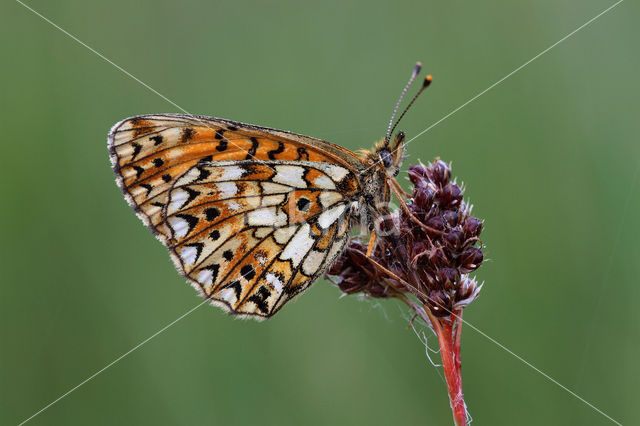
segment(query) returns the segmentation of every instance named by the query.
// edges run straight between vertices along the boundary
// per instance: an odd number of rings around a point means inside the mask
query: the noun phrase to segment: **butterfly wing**
[[[270,317],[289,300],[307,288],[340,253],[348,237],[350,211],[360,189],[356,172],[359,160],[351,152],[326,142],[286,132],[222,120],[190,116],[162,115],[135,117],[114,125],[109,137],[110,153],[119,186],[140,218],[169,249],[179,271],[210,300],[234,314],[261,317]]]

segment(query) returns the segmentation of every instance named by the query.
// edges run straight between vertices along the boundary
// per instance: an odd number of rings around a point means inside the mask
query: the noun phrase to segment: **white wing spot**
[[[170,193],[170,197],[171,201],[167,209],[167,213],[170,214],[174,213],[180,210],[188,199],[188,193],[182,189],[179,188],[174,190]]]
[[[192,167],[189,171],[178,179],[175,184],[177,186],[188,184],[194,181],[200,176],[200,172],[196,167]]]
[[[319,176],[315,179],[313,181],[314,186],[321,188],[330,189],[335,189],[335,185],[333,181],[328,177],[326,175],[323,175]]]
[[[254,235],[255,237],[260,239],[265,237],[271,233],[272,231],[272,229],[267,227],[260,227],[262,228],[258,228],[254,231]]]
[[[318,218],[318,223],[322,228],[326,229],[330,227],[342,214],[346,207],[345,203],[337,206],[323,212]]]
[[[241,205],[234,201],[231,201],[227,203],[227,206],[230,210],[235,211],[239,210],[243,207]]]
[[[275,167],[277,174],[271,179],[275,182],[285,184],[293,187],[300,188],[306,188],[307,186],[306,182],[302,178],[305,169],[303,167],[290,165],[277,165]]]
[[[237,185],[233,182],[221,182],[217,184],[217,188],[219,192],[222,197],[232,197],[236,195],[238,191]]]
[[[180,256],[184,263],[185,267],[189,267],[195,263],[197,254],[197,249],[194,247],[186,247],[180,250]]]
[[[319,197],[321,205],[325,208],[329,207],[339,201],[343,198],[338,192],[328,191],[326,192],[322,192]]]
[[[213,275],[212,271],[207,269],[204,269],[199,272],[197,277],[199,282],[205,284],[211,284],[211,282]]]
[[[228,167],[224,167],[222,175],[220,176],[220,180],[236,180],[242,177],[245,171],[243,167],[237,166],[226,166]]]
[[[292,191],[291,187],[284,185],[279,184],[270,182],[261,182],[262,188],[262,193],[265,194],[282,193],[286,193]]]
[[[175,237],[179,238],[183,238],[187,234],[189,230],[189,226],[186,220],[178,217],[169,217],[168,221],[174,233]]]
[[[274,236],[275,241],[279,244],[285,244],[291,237],[297,229],[296,225],[284,228],[280,228],[275,231]]]
[[[226,288],[217,292],[217,296],[218,296],[232,305],[235,303],[236,299],[236,293],[234,289],[232,288]]]
[[[265,277],[266,281],[273,286],[277,293],[280,294],[282,291],[284,283],[274,274],[270,272],[265,275]]]
[[[323,164],[322,168],[324,172],[328,175],[335,181],[339,182],[344,179],[349,172],[349,170],[340,166],[332,164]]]
[[[276,212],[276,207],[270,207],[266,208],[263,208],[252,211],[247,214],[247,218],[249,226],[275,226],[277,227],[286,225],[287,221],[287,216],[282,212]]]
[[[314,239],[310,237],[310,225],[306,223],[299,227],[299,229],[282,251],[280,255],[280,260],[291,260],[294,267],[298,267],[303,258],[313,245],[314,243]]]
[[[323,262],[325,252],[317,251],[312,249],[311,251],[304,261],[303,263],[302,270],[306,275],[311,276],[317,272],[321,266]]]
[[[277,205],[283,203],[285,199],[285,195],[283,194],[279,194],[281,195],[271,195],[262,197],[261,202],[263,206]]]

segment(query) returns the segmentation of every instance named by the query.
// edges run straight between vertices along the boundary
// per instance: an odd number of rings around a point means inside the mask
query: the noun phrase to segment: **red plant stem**
[[[462,387],[460,347],[461,325],[459,314],[448,318],[440,318],[432,317],[431,321],[439,341],[443,369],[447,385],[450,403],[455,423],[458,426],[467,426],[466,409]]]
[[[466,406],[464,400],[462,387],[461,364],[460,350],[461,346],[462,310],[454,311],[450,316],[442,318],[434,316],[426,306],[416,303],[405,297],[399,297],[407,304],[426,322],[431,325],[438,338],[443,369],[445,376],[449,398],[454,420],[456,426],[467,426]]]

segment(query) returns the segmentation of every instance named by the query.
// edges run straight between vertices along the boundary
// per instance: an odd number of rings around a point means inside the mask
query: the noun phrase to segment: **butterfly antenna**
[[[427,75],[424,80],[422,86],[404,110],[396,122],[391,129],[387,134],[387,140],[388,142],[388,137],[392,134],[395,129],[404,116],[408,111],[422,92],[430,85],[432,81],[432,75]]]
[[[398,109],[407,91],[419,73],[422,66],[421,62],[417,62],[414,67],[413,71],[409,80],[402,91],[400,96],[396,104],[394,109],[390,120],[385,138],[385,145],[388,145],[392,131],[393,122]]]

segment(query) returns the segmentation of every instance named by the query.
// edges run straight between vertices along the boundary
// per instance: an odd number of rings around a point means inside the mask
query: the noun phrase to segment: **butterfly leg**
[[[375,230],[372,230],[370,238],[366,254],[366,255],[369,259],[375,248],[376,244],[376,234]]]
[[[412,194],[408,193],[402,189],[402,188],[395,178],[389,178],[390,183],[395,187],[395,189],[402,193],[404,196],[408,198],[412,196]]]

